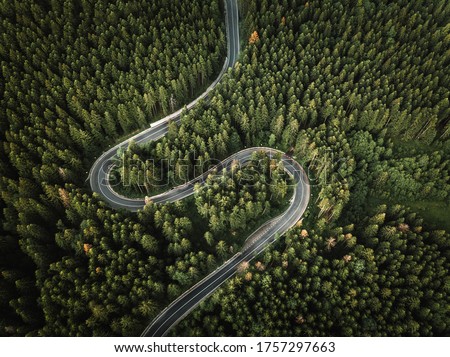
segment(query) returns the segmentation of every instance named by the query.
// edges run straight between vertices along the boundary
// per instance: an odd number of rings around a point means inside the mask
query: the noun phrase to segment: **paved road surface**
[[[105,152],[97,159],[91,168],[88,178],[93,191],[99,194],[114,208],[122,208],[135,211],[143,207],[145,203],[143,199],[138,200],[121,197],[114,193],[108,185],[108,175],[114,163],[114,158],[119,148],[126,149],[132,140],[138,144],[142,144],[150,141],[159,139],[167,133],[168,123],[170,121],[179,122],[183,109],[181,109],[152,124],[149,128],[122,142]],[[198,103],[198,101],[207,97],[210,92],[218,83],[228,68],[233,67],[239,54],[239,34],[238,13],[237,0],[225,0],[226,18],[227,46],[227,57],[224,63],[222,70],[216,80],[196,99],[186,106],[187,111]]]
[[[268,156],[280,155],[286,171],[292,177],[295,184],[293,197],[290,202],[289,208],[281,215],[264,224],[248,238],[243,250],[184,293],[160,313],[145,329],[141,336],[163,336],[179,321],[237,271],[239,264],[244,261],[249,261],[269,246],[278,236],[283,234],[301,218],[308,204],[310,193],[308,178],[300,165],[294,160],[275,149],[267,148],[249,148],[234,154],[220,163],[215,169],[229,168],[234,160],[238,160],[242,166],[251,158],[251,154],[257,150],[264,150]],[[179,122],[182,109],[152,124],[149,128],[111,148],[100,156],[93,165],[89,174],[90,185],[93,191],[99,194],[111,207],[137,211],[145,205],[145,199],[131,199],[117,195],[110,186],[108,176],[119,148],[127,149],[131,139],[140,144],[163,137],[167,132],[169,120]],[[227,45],[227,56],[222,70],[218,77],[203,94],[186,106],[189,111],[198,101],[206,97],[209,93],[218,83],[227,69],[234,66],[239,54],[239,33],[237,0],[225,0],[226,10]],[[154,203],[174,202],[193,194],[194,184],[203,182],[209,171],[188,183],[156,196],[150,198]]]
[[[310,188],[308,179],[302,167],[294,160],[275,149],[267,148],[251,148],[240,151],[224,161],[222,166],[229,168],[233,160],[238,160],[243,166],[250,159],[253,152],[262,150],[270,156],[280,155],[286,171],[294,180],[294,193],[287,210],[281,215],[266,223],[246,240],[251,244],[246,244],[244,249],[179,297],[158,315],[144,331],[141,336],[164,336],[177,322],[183,318],[202,301],[218,288],[222,283],[235,274],[240,263],[244,261],[249,261],[269,246],[276,238],[284,233],[300,220],[308,205],[310,194]],[[193,185],[189,185],[179,188],[179,192],[170,191],[163,194],[164,198],[171,201],[181,199],[192,193]],[[201,182],[203,178],[194,179]]]

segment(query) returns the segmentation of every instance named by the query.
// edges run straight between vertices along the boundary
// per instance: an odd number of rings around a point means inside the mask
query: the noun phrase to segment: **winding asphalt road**
[[[308,205],[310,194],[310,188],[308,178],[302,167],[294,160],[276,149],[257,147],[242,150],[223,161],[219,166],[219,172],[222,167],[229,169],[233,162],[238,161],[240,165],[244,165],[248,162],[255,151],[263,151],[270,157],[281,157],[286,172],[292,177],[294,190],[288,209],[279,216],[265,223],[249,236],[242,250],[179,297],[160,313],[144,331],[141,336],[163,336],[201,302],[219,287],[223,283],[237,272],[239,265],[243,262],[248,262],[265,249],[280,236],[297,223],[303,215]],[[193,183],[204,180],[203,174],[188,185],[179,188],[180,192],[169,198],[180,199],[193,193]]]
[[[183,108],[154,123],[148,128],[120,143],[103,153],[95,162],[90,170],[88,178],[90,182],[91,189],[102,196],[113,208],[121,208],[133,211],[137,211],[145,205],[145,199],[130,199],[116,194],[111,188],[109,184],[109,174],[115,163],[115,158],[119,148],[126,149],[131,141],[141,144],[156,140],[162,137],[167,133],[169,120],[178,123],[181,119],[182,110],[188,110],[195,106],[201,100],[207,98],[212,89],[217,85],[227,69],[233,67],[237,60],[239,53],[239,29],[237,0],[225,0],[227,44],[227,56],[222,69],[215,81],[197,98]],[[154,202],[163,202],[161,199]]]
[[[219,286],[236,273],[239,266],[242,262],[248,262],[265,249],[281,235],[287,231],[301,219],[308,205],[310,194],[310,188],[308,178],[302,167],[290,157],[275,149],[263,147],[245,149],[234,154],[221,162],[213,168],[189,182],[156,196],[150,197],[151,202],[160,203],[174,202],[193,194],[195,184],[204,182],[208,175],[225,168],[229,169],[237,161],[241,166],[247,163],[255,151],[263,151],[270,157],[276,157],[282,160],[285,171],[292,177],[294,190],[288,209],[279,216],[265,223],[251,235],[247,239],[243,249],[222,265],[184,293],[163,310],[147,327],[140,336],[163,336],[203,300],[216,290]],[[135,212],[145,206],[145,199],[132,199],[121,196],[114,192],[109,183],[109,174],[114,164],[118,148],[126,149],[132,140],[139,144],[159,139],[167,133],[169,121],[179,122],[182,109],[154,123],[147,129],[115,146],[104,153],[96,160],[91,169],[88,177],[92,190],[100,195],[112,207],[126,209]],[[239,54],[239,33],[237,0],[224,0],[226,12],[227,46],[228,53],[222,70],[218,77],[202,95],[186,106],[189,111],[199,100],[207,97],[210,92],[218,83],[227,69],[234,66]]]

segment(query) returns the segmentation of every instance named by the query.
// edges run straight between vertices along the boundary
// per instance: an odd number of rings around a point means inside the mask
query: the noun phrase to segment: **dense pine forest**
[[[144,323],[165,304],[167,291],[174,290],[174,296],[182,289],[169,286],[165,268],[168,262],[162,260],[170,242],[166,242],[162,230],[153,225],[152,211],[141,217],[111,210],[91,193],[84,181],[94,158],[121,136],[127,135],[163,115],[184,105],[215,77],[222,67],[226,50],[223,4],[218,1],[205,2],[199,1],[64,1],[8,1],[1,4],[1,122],[1,221],[0,330],[2,335],[131,335],[139,333]],[[203,263],[208,259],[197,250],[191,254],[201,255]]]
[[[218,290],[171,331],[171,335],[234,336],[449,336],[450,182],[450,5],[449,1],[291,0],[240,1],[241,53],[238,64],[227,72],[210,97],[183,115],[179,127],[171,122],[167,137],[118,153],[122,161],[115,174],[117,192],[140,196],[158,191],[157,182],[162,175],[170,186],[193,176],[195,164],[224,158],[244,147],[267,146],[290,152],[307,169],[313,192],[305,218]],[[280,162],[256,153],[250,165],[215,174],[187,200],[161,206],[150,202],[138,214],[109,208],[85,181],[92,163],[104,149],[194,99],[220,73],[226,54],[226,35],[222,0],[42,1],[3,1],[0,5],[0,58],[1,62],[0,103],[0,336],[136,336],[167,304],[240,249],[247,235],[263,221],[281,212],[290,196],[289,181]],[[148,171],[147,160],[156,161],[158,170]],[[165,159],[174,163],[174,170],[164,167]],[[127,167],[129,158],[142,164]]]

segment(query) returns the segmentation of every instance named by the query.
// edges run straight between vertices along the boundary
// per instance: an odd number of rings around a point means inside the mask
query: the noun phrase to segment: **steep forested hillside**
[[[122,172],[134,195],[151,193],[161,174],[173,185],[174,177],[191,178],[196,164],[223,158],[244,147],[265,145],[291,152],[308,171],[313,193],[305,219],[209,298],[171,333],[175,335],[450,335],[449,293],[450,129],[450,5],[448,1],[292,0],[240,1],[242,53],[236,66],[226,74],[210,98],[183,115],[180,126],[171,123],[167,136],[142,148],[134,147],[121,154],[124,159],[171,161],[175,169],[149,172],[147,182],[132,179],[148,168],[144,165]],[[275,195],[263,182],[238,189],[238,183],[224,173],[222,186],[210,182],[210,190],[198,190],[195,199],[166,205],[149,204],[137,214],[111,210],[84,183],[90,166],[105,147],[192,99],[222,68],[226,44],[222,1],[34,1],[1,2],[0,161],[1,184],[0,279],[0,335],[135,335],[170,301],[235,251],[265,206],[274,215],[289,195]],[[279,194],[288,185],[280,173],[275,182]],[[263,179],[272,170],[267,162],[259,173]]]

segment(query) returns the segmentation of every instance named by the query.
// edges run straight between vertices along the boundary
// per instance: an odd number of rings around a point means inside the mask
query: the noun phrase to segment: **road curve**
[[[310,187],[306,173],[297,161],[275,149],[263,147],[256,147],[242,150],[226,159],[218,166],[218,171],[223,168],[229,168],[236,160],[242,165],[249,161],[254,151],[263,151],[270,157],[280,157],[286,171],[292,178],[294,191],[288,208],[280,215],[264,224],[248,237],[243,249],[222,265],[188,290],[175,300],[158,315],[147,327],[140,336],[165,336],[169,330],[183,318],[202,301],[218,288],[222,283],[235,274],[239,266],[242,262],[251,260],[270,245],[276,238],[284,233],[299,221],[307,208],[310,196]],[[193,180],[189,184],[167,192],[160,196],[166,201],[175,201],[183,198],[193,193],[194,184],[201,181],[210,173],[206,173]]]
[[[233,67],[237,60],[239,53],[239,34],[238,11],[237,0],[224,0],[226,17],[225,15],[227,39],[227,55],[222,69],[215,81],[197,98],[185,107],[171,114],[156,122],[152,123],[150,127],[111,148],[105,152],[95,161],[90,170],[88,177],[91,189],[98,194],[109,203],[111,207],[119,209],[120,208],[136,211],[145,205],[144,199],[131,199],[120,196],[113,192],[108,184],[108,179],[109,173],[114,164],[114,159],[119,148],[126,149],[131,141],[141,144],[156,140],[162,137],[167,133],[169,121],[173,121],[178,123],[181,119],[181,114],[184,109],[188,110],[195,106],[200,100],[205,99],[218,83],[228,68]]]
[[[234,154],[221,162],[213,168],[189,182],[164,193],[149,198],[156,203],[175,202],[194,193],[194,184],[203,182],[209,174],[231,166],[236,161],[243,165],[250,160],[253,152],[258,151],[264,151],[268,156],[281,158],[285,171],[292,177],[294,184],[294,192],[288,209],[279,216],[265,223],[252,234],[248,238],[242,250],[199,282],[185,292],[168,306],[146,327],[141,336],[164,336],[178,322],[229,278],[235,274],[239,265],[245,261],[249,261],[269,246],[278,236],[283,234],[294,225],[303,215],[309,202],[310,190],[308,178],[302,167],[290,157],[275,149],[258,147],[245,149]],[[116,154],[119,148],[126,149],[132,140],[138,144],[142,144],[163,137],[168,132],[168,121],[180,122],[182,109],[152,124],[149,128],[111,148],[100,156],[92,166],[88,177],[92,191],[96,192],[113,208],[120,208],[135,212],[145,206],[145,199],[132,199],[121,196],[114,192],[109,183],[109,174],[114,165]],[[209,93],[218,83],[227,69],[235,65],[239,52],[239,33],[237,0],[224,0],[226,15],[227,47],[227,57],[221,72],[217,78],[202,95],[185,107],[189,110],[200,100],[207,97]]]

